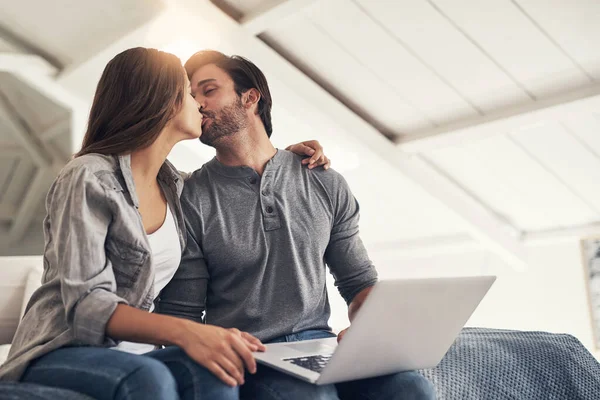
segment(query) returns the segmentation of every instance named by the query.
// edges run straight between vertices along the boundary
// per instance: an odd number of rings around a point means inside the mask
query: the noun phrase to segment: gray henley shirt
[[[330,330],[328,323],[330,309],[326,287],[326,264],[334,276],[335,284],[348,305],[357,293],[377,282],[377,273],[359,236],[359,206],[343,177],[331,169],[326,171],[320,168],[310,170],[301,164],[301,157],[284,150],[279,150],[267,164],[262,177],[250,167],[227,167],[214,158],[186,181],[181,199],[188,232],[188,244],[182,260],[182,267],[194,268],[196,277],[203,277],[197,290],[206,291],[206,323],[249,332],[264,341],[309,329]]]

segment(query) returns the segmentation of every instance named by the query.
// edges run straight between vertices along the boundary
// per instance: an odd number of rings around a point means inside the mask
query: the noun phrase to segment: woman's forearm
[[[194,322],[174,317],[159,314],[151,313],[123,304],[119,304],[107,324],[106,329],[107,335],[116,340],[146,343],[158,345],[174,345],[181,346],[186,328],[187,324],[195,324]]]
[[[151,313],[120,303],[106,325],[106,334],[114,339],[160,345],[175,345],[181,348],[194,360],[208,369],[225,383],[233,386],[244,383],[244,365],[252,373],[256,373],[256,362],[252,355],[252,351],[264,351],[265,347],[258,339],[247,333],[234,329],[226,329],[215,326],[202,324],[188,320],[165,315]]]

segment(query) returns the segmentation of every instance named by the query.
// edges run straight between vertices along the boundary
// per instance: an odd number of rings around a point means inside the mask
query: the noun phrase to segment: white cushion
[[[1,365],[6,361],[11,345],[5,344],[7,345],[0,345],[0,365]]]
[[[34,291],[41,286],[41,284],[43,273],[43,266],[41,261],[38,265],[32,266],[27,276],[24,291],[23,300],[20,313],[19,320],[21,320],[24,314],[27,305]]]

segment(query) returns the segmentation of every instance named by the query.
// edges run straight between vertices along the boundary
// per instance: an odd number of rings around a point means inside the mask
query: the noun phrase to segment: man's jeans
[[[62,388],[85,394],[97,400],[143,400],[152,399],[163,400],[180,399],[184,400],[199,399],[239,399],[239,389],[228,387],[209,371],[188,357],[181,348],[171,347],[140,355],[132,354],[110,349],[93,347],[71,347],[56,350],[32,362],[24,374],[22,381],[53,387]]]
[[[362,399],[370,400],[375,399],[430,400],[435,398],[435,393],[432,385],[427,379],[417,372],[405,372],[373,378],[320,386],[308,383],[263,365],[259,365],[256,375],[246,374],[245,383],[240,389],[242,399],[272,400],[319,399],[337,400]],[[281,342],[290,342],[331,337],[336,336],[330,332],[322,331],[306,331],[285,336],[270,341],[270,343]]]

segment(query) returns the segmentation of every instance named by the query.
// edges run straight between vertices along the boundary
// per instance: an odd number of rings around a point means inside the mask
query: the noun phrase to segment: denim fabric
[[[83,345],[113,347],[115,342],[105,335],[105,325],[119,303],[124,303],[148,311],[153,301],[153,285],[154,277],[150,248],[138,210],[139,204],[135,190],[129,156],[109,156],[89,154],[73,160],[65,166],[49,190],[46,201],[47,214],[43,226],[45,235],[44,272],[41,287],[34,292],[27,306],[25,314],[16,332],[8,359],[0,369],[0,380],[18,380],[30,361],[61,347]],[[159,172],[158,179],[176,222],[182,252],[185,247],[184,223],[179,198],[183,185],[183,178],[167,160]]]
[[[302,381],[291,376],[260,364],[256,375],[246,374],[246,383],[242,386],[240,391],[242,399],[272,400],[319,399],[334,400],[338,399],[345,400],[355,399],[368,400],[384,400],[388,399],[409,400],[430,400],[435,399],[435,393],[432,385],[425,377],[417,372],[405,372],[378,377],[335,384],[319,386]],[[274,339],[269,343],[288,342],[334,337],[333,333],[325,331],[316,331],[312,330],[284,336]]]
[[[4,382],[0,382],[0,399],[5,400],[87,400],[94,400],[94,399],[83,394],[64,389],[61,389],[34,384],[28,383]]]
[[[209,371],[192,360],[180,348],[172,347],[139,355],[109,349],[93,347],[75,347],[58,349],[32,362],[23,376],[22,381],[58,388],[67,389],[90,396],[98,400],[145,400],[149,399],[164,400],[233,400],[239,398],[238,389],[227,386],[219,380]]]

